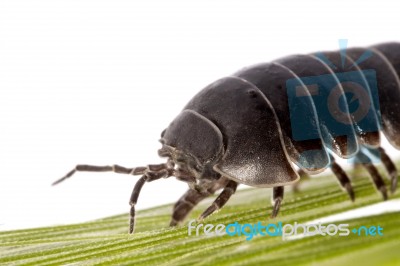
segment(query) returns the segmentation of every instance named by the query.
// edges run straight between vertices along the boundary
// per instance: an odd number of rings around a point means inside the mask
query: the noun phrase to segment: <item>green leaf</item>
[[[359,236],[351,233],[347,236],[313,236],[287,241],[280,237],[256,236],[248,242],[245,236],[220,236],[208,237],[203,234],[188,236],[187,224],[174,228],[168,227],[172,205],[162,206],[138,212],[137,217],[135,235],[128,235],[128,214],[111,217],[85,223],[54,227],[0,232],[0,264],[9,265],[158,265],[280,265],[400,265],[400,213],[385,213],[380,215],[360,218],[338,223],[348,223],[350,228],[363,225],[368,226],[378,225],[384,228],[384,236]],[[322,217],[382,201],[381,196],[375,189],[364,172],[361,177],[352,181],[357,198],[354,203],[349,200],[347,194],[340,189],[334,177],[313,178],[302,183],[300,192],[296,193],[287,190],[279,216],[274,219],[268,218],[271,212],[270,195],[271,189],[249,189],[239,190],[219,213],[213,215],[202,222],[216,225],[221,223],[226,225],[235,222],[252,224],[260,221],[264,224],[271,223],[303,223]],[[198,205],[188,220],[197,218],[200,214],[216,197],[211,197]],[[389,197],[390,199],[399,198],[399,192]]]

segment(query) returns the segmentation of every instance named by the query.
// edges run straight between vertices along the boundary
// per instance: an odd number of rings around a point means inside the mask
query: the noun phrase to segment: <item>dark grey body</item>
[[[289,78],[315,76],[336,73],[342,69],[333,69],[313,55],[297,55],[283,58],[267,64],[260,64],[243,69],[232,76],[214,82],[198,93],[184,108],[184,113],[190,110],[214,127],[214,134],[199,134],[203,130],[195,123],[186,123],[180,117],[168,127],[162,138],[163,143],[189,154],[194,158],[205,157],[213,160],[198,162],[198,167],[208,169],[207,173],[213,171],[243,184],[260,187],[286,185],[298,179],[297,175],[289,163],[291,161],[309,173],[317,173],[328,167],[330,163],[327,147],[305,164],[311,167],[303,167],[298,161],[298,154],[305,150],[324,147],[324,143],[332,142],[331,151],[343,158],[357,156],[361,146],[378,147],[380,142],[379,132],[363,132],[351,115],[344,117],[350,124],[354,124],[354,130],[345,137],[334,137],[328,125],[318,113],[310,99],[308,108],[314,112],[314,116],[306,118],[315,120],[315,128],[311,129],[320,132],[320,138],[306,141],[295,141],[292,136],[285,81]],[[364,69],[376,69],[381,113],[384,134],[396,148],[400,148],[400,94],[399,79],[400,51],[400,43],[381,44],[373,48],[373,56],[368,60],[354,67],[352,71],[360,71]],[[347,62],[353,64],[366,49],[348,49]],[[336,63],[340,61],[340,51],[325,53],[332,62]],[[190,127],[186,135],[175,135],[176,128]],[[210,152],[210,146],[218,147],[218,151]],[[204,175],[198,175],[199,171],[191,171],[201,178],[208,178]],[[371,119],[371,123],[380,123],[376,117]],[[172,140],[180,139],[180,143]]]
[[[284,186],[296,183],[302,175],[319,173],[329,167],[353,201],[355,196],[350,180],[345,171],[335,162],[333,153],[343,158],[357,158],[370,175],[375,186],[384,199],[388,198],[385,184],[381,175],[371,161],[368,151],[374,147],[380,155],[381,161],[391,178],[391,191],[395,193],[398,178],[397,169],[389,157],[380,146],[380,130],[395,148],[400,149],[400,43],[386,43],[366,49],[361,48],[349,49],[346,56],[339,51],[320,54],[296,55],[278,59],[271,63],[259,64],[245,68],[228,77],[215,81],[195,95],[161,135],[162,148],[158,151],[160,156],[168,158],[166,163],[133,168],[128,168],[117,165],[109,166],[78,165],[54,185],[70,177],[77,171],[113,172],[142,176],[135,185],[130,200],[130,233],[134,232],[135,218],[135,208],[141,189],[146,182],[173,176],[189,184],[189,189],[174,206],[170,225],[174,226],[183,221],[198,202],[222,188],[223,190],[211,205],[198,218],[203,219],[224,206],[240,183],[256,187],[273,187],[273,208],[271,218],[277,215],[283,198]],[[364,98],[358,97],[360,109],[349,113],[350,106],[344,93],[355,88],[342,86],[352,84],[342,76],[349,69],[365,90],[361,91]],[[317,84],[323,84],[321,91],[326,94],[328,85],[334,87],[323,103],[313,84],[308,84],[307,77],[318,77]],[[290,80],[295,82],[295,95],[304,99],[295,105],[290,104],[287,88]],[[327,105],[330,113],[345,126],[345,134],[332,125],[331,119],[321,107],[321,103]],[[310,138],[299,136],[297,127],[298,123],[307,125],[301,130],[314,137]],[[337,100],[344,95],[343,107],[332,105],[330,99]],[[367,75],[376,75],[375,83],[368,83]],[[379,97],[379,102],[372,92],[375,84]],[[369,60],[359,60],[366,52]],[[368,114],[364,120],[360,120],[360,114]],[[369,130],[370,125],[378,130]],[[296,164],[301,171],[294,170]]]

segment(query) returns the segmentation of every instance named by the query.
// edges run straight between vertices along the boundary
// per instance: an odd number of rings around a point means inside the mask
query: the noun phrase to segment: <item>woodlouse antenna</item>
[[[137,202],[139,195],[144,183],[149,182],[163,178],[167,178],[171,176],[175,176],[179,180],[188,183],[193,189],[197,189],[196,179],[188,173],[180,169],[175,169],[173,161],[169,160],[166,162],[168,163],[160,164],[149,165],[145,167],[141,167],[129,168],[118,165],[101,166],[89,165],[77,165],[74,169],[69,172],[63,177],[56,181],[52,184],[53,186],[58,184],[69,178],[77,172],[113,172],[121,174],[138,175],[143,175],[136,183],[132,192],[129,203],[131,207],[130,210],[129,233],[133,233],[135,226],[135,206]]]
[[[148,168],[149,167],[144,167],[128,168],[121,166],[117,165],[105,166],[83,165],[77,165],[74,169],[69,172],[63,177],[52,183],[53,186],[58,184],[69,178],[73,175],[78,171],[87,172],[112,172],[124,174],[138,175],[143,174]]]

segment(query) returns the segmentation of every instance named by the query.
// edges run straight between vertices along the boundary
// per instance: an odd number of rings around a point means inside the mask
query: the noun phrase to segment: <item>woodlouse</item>
[[[273,187],[273,218],[277,215],[283,198],[284,186],[298,182],[300,173],[316,174],[330,167],[353,201],[354,193],[350,180],[345,172],[335,161],[331,152],[343,158],[357,158],[369,173],[377,189],[387,200],[387,191],[382,177],[377,170],[365,150],[374,149],[380,153],[382,162],[391,177],[391,191],[395,192],[398,177],[395,165],[380,146],[380,130],[395,148],[400,149],[400,43],[386,43],[367,48],[356,48],[332,52],[290,56],[267,63],[247,67],[232,75],[213,82],[194,97],[161,135],[162,148],[158,152],[160,156],[168,158],[166,163],[142,167],[128,168],[117,165],[107,166],[78,165],[54,185],[72,176],[77,171],[112,172],[142,176],[135,185],[130,200],[130,233],[134,232],[135,208],[143,183],[173,176],[189,184],[189,189],[174,206],[170,225],[174,226],[183,221],[196,204],[219,189],[223,189],[212,205],[203,212],[199,219],[203,219],[224,206],[239,184],[260,187]],[[358,81],[357,85],[367,89],[360,94],[358,111],[350,112],[350,101],[346,101],[347,93],[355,92],[351,86],[346,91],[345,84],[350,85],[354,81],[338,79],[350,68]],[[306,84],[306,77],[317,80],[318,85],[326,88],[335,86],[335,92],[324,98],[315,98],[316,90],[315,85]],[[321,111],[320,106],[326,107],[341,125],[346,125],[345,132],[339,133],[326,114]],[[295,110],[289,92],[289,80],[297,82],[296,93],[303,99],[297,102]],[[374,73],[379,101],[373,96],[366,73]],[[299,122],[305,124],[301,131],[313,137],[296,137]],[[299,167],[299,172],[295,171],[293,163]],[[339,99],[344,105],[339,108]]]

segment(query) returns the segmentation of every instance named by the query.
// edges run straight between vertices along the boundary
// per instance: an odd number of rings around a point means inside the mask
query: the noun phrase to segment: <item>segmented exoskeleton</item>
[[[213,82],[194,97],[161,135],[159,155],[167,158],[167,163],[143,167],[129,168],[116,165],[104,166],[78,165],[54,185],[73,175],[77,171],[109,171],[142,176],[135,185],[130,200],[130,233],[134,231],[135,207],[140,191],[145,182],[173,176],[189,184],[189,189],[173,207],[171,226],[176,225],[184,220],[197,203],[218,190],[223,189],[211,206],[203,212],[199,219],[203,219],[222,207],[236,190],[238,183],[256,187],[273,187],[274,208],[271,217],[277,216],[283,198],[284,186],[293,184],[299,180],[299,175],[293,165],[297,165],[301,173],[315,174],[330,168],[353,201],[355,197],[350,180],[344,170],[335,162],[333,153],[342,158],[355,158],[370,174],[374,184],[386,200],[388,196],[384,180],[375,167],[370,152],[375,151],[391,177],[391,193],[396,191],[398,174],[395,165],[380,146],[380,131],[396,149],[400,149],[400,43],[386,43],[365,49],[357,48],[338,51],[285,57],[272,62],[247,67],[232,75]]]

